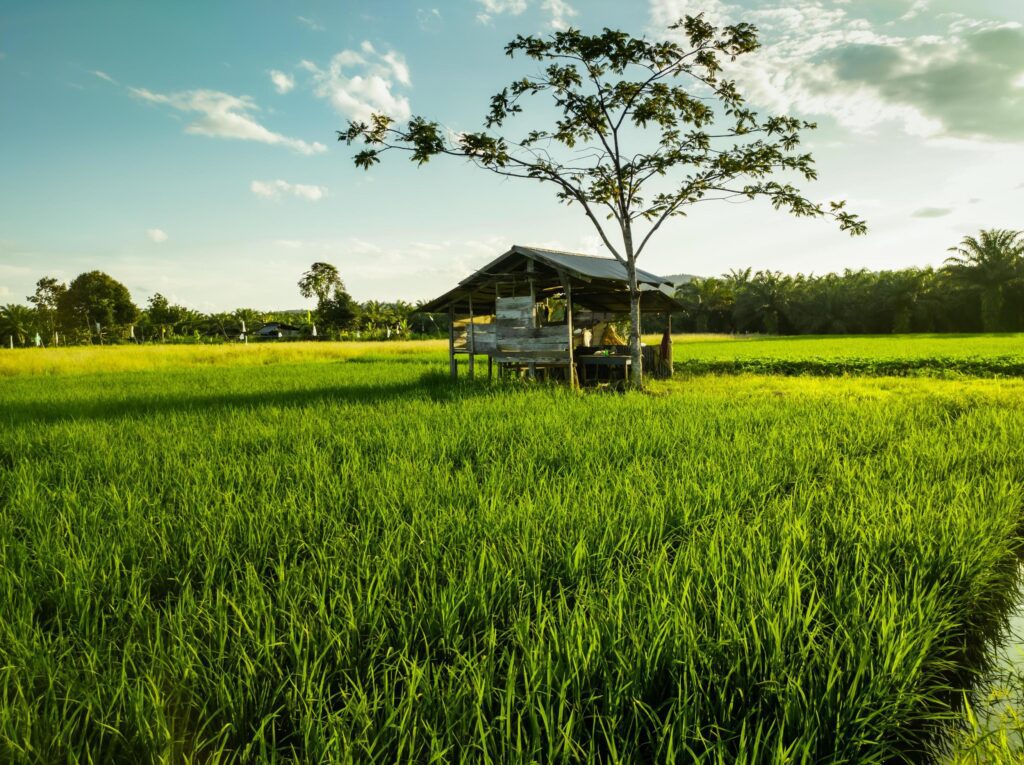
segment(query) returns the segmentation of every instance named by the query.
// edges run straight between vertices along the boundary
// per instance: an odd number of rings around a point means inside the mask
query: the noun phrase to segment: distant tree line
[[[137,342],[213,342],[238,341],[273,322],[297,327],[300,337],[327,339],[401,339],[415,335],[440,336],[447,327],[439,327],[432,317],[416,314],[418,306],[404,301],[385,302],[377,301],[356,302],[348,295],[333,265],[318,263],[298,282],[302,296],[318,298],[316,310],[267,312],[245,307],[226,312],[203,313],[173,302],[158,292],[140,309],[124,285],[101,271],[84,272],[66,285],[54,277],[41,278],[25,304],[0,305],[0,342],[2,346],[67,345]]]
[[[676,295],[685,309],[673,315],[673,330],[687,332],[791,334],[872,334],[929,332],[1024,332],[1024,231],[988,230],[964,239],[941,268],[913,268],[889,271],[848,270],[819,276],[787,275],[774,271],[735,270],[721,277],[699,278],[679,287]],[[124,285],[100,271],[84,272],[67,285],[52,277],[41,278],[25,304],[0,306],[0,341],[5,345],[42,345],[132,342],[210,342],[238,340],[272,321],[297,327],[301,336],[331,339],[388,339],[447,336],[447,316],[425,314],[417,310],[422,303],[367,301],[359,304],[349,296],[335,266],[316,262],[298,281],[300,295],[318,301],[313,311],[265,312],[243,307],[230,312],[204,313],[173,303],[157,292],[140,310]],[[660,316],[644,318],[644,331],[660,331],[665,327]]]
[[[691,332],[793,334],[865,334],[932,332],[1003,332],[1024,331],[1024,231],[987,230],[974,237],[966,237],[952,252],[942,268],[913,268],[889,271],[848,270],[819,276],[787,275],[774,271],[735,270],[721,277],[696,279],[678,288],[677,297],[687,310],[673,316],[674,330]],[[654,330],[656,322],[645,322],[645,329]]]

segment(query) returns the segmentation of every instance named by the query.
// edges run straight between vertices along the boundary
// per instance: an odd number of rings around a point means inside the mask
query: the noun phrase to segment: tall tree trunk
[[[627,264],[630,299],[630,320],[629,347],[631,360],[630,383],[631,387],[638,389],[643,388],[643,375],[641,342],[640,293],[637,281],[635,261],[631,256]]]

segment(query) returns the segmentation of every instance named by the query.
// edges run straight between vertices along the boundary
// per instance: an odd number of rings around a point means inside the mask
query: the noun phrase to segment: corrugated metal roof
[[[514,245],[512,250],[528,257],[547,262],[553,267],[572,272],[587,278],[627,281],[627,275],[625,265],[615,258],[611,258]],[[638,268],[637,273],[638,282],[651,284],[656,286],[667,282],[663,278]]]
[[[478,307],[494,299],[494,282],[506,279],[511,275],[523,278],[527,276],[524,261],[534,261],[543,267],[536,275],[538,287],[544,290],[546,281],[554,286],[560,283],[558,274],[562,274],[577,282],[574,302],[599,310],[628,311],[629,305],[626,268],[618,259],[559,251],[542,248],[513,245],[508,251],[459,282],[458,286],[422,306],[423,312],[433,312],[451,307],[457,310],[466,310],[473,299]],[[637,279],[644,296],[642,306],[645,311],[679,310],[681,306],[674,299],[674,289],[667,280],[652,273],[637,268]]]

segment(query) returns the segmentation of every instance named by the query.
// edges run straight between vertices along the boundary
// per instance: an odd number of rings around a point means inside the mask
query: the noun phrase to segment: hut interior
[[[628,318],[630,306],[626,267],[615,259],[517,245],[461,282],[453,289],[421,307],[422,312],[449,314],[449,371],[454,380],[458,375],[458,356],[466,356],[467,374],[473,378],[478,357],[486,357],[487,377],[513,375],[562,380],[574,385],[627,379],[631,362],[626,341],[615,325]],[[637,269],[641,314],[659,312],[669,315],[668,328],[659,344],[642,346],[644,374],[667,377],[672,372],[671,313],[682,309],[673,296],[674,288],[662,277]]]

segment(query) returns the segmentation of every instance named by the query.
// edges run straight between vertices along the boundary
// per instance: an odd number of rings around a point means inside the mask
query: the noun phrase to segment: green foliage
[[[863,270],[818,276],[798,274],[794,276],[765,271],[735,271],[717,278],[697,279],[680,286],[676,294],[687,310],[675,327],[700,332],[755,332],[775,334],[827,334],[931,332],[1024,331],[1024,258],[1016,249],[998,244],[1016,232],[983,232],[979,252],[951,258],[947,266],[937,271],[931,268],[873,272]],[[1004,234],[1001,241],[987,234]]]
[[[187,350],[194,363],[154,373],[21,376],[0,385],[0,682],[0,760],[7,762],[646,762],[747,763],[920,761],[957,711],[1014,596],[1024,465],[1024,397],[1017,381],[696,379],[655,386],[657,395],[598,396],[536,386],[450,386],[433,354],[396,362],[318,363],[209,367],[204,349],[124,348],[107,355],[135,359]]]
[[[31,339],[39,328],[38,314],[24,306],[16,304],[0,305],[0,341],[6,346],[13,337],[14,344],[21,346],[28,345]]]
[[[983,331],[1004,331],[1009,329],[1005,308],[1007,291],[1024,286],[1024,231],[1017,231],[992,229],[981,231],[979,237],[966,236],[959,246],[949,248],[955,254],[947,259],[947,270],[957,282],[980,293],[981,320]],[[1023,318],[1022,301],[1016,303],[1017,318]]]
[[[58,329],[58,311],[61,298],[67,292],[67,286],[52,277],[42,277],[37,283],[35,292],[26,298],[36,312],[38,325],[43,333],[50,339]]]
[[[101,271],[92,271],[78,275],[58,298],[58,312],[62,325],[66,328],[82,328],[91,331],[97,322],[103,327],[131,324],[135,320],[139,312],[132,301],[128,289],[122,284]]]
[[[318,302],[317,313],[320,320],[329,327],[337,329],[345,329],[353,325],[359,313],[359,306],[346,291],[336,267],[328,263],[318,262],[312,265],[309,271],[304,273],[298,284],[302,296],[306,298],[316,297]]]

